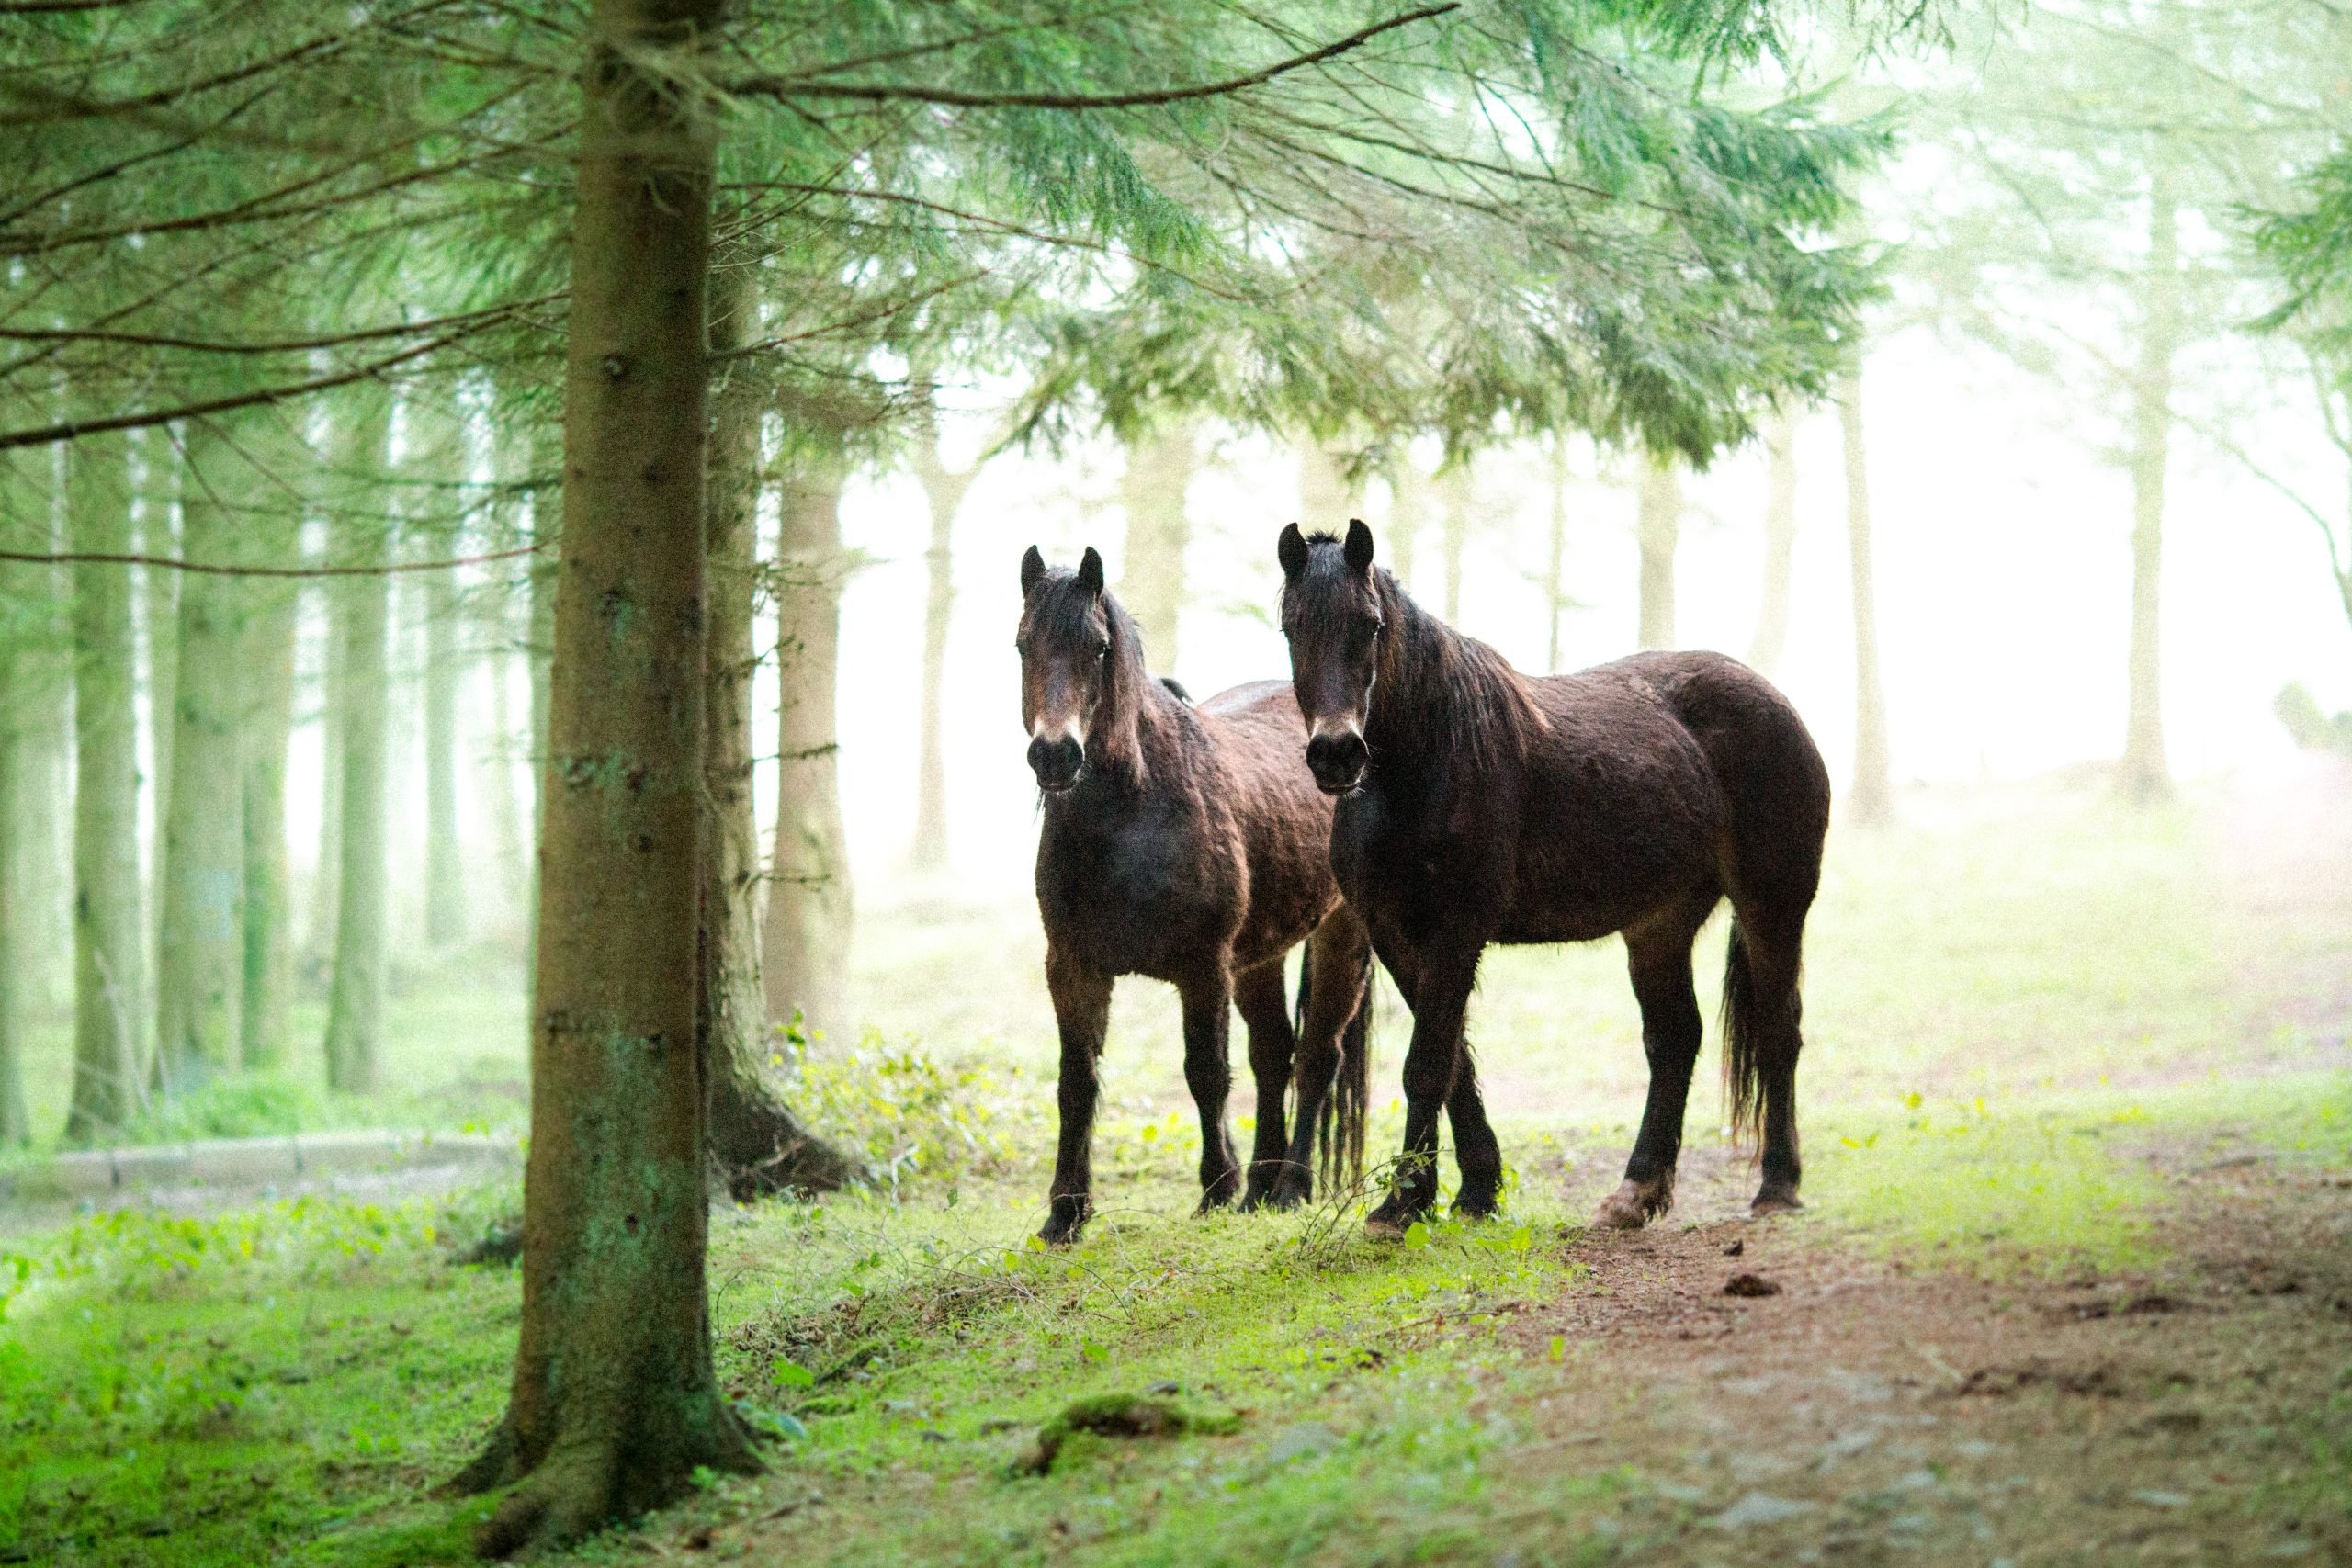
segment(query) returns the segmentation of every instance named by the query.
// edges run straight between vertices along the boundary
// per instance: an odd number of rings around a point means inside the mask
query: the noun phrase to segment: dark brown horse
[[[1307,734],[1306,762],[1321,788],[1337,797],[1330,853],[1338,882],[1415,1014],[1402,1079],[1408,1106],[1404,1159],[1394,1188],[1369,1222],[1376,1230],[1402,1225],[1435,1206],[1438,1111],[1450,1111],[1462,1177],[1456,1209],[1473,1216],[1495,1211],[1502,1167],[1463,1037],[1465,1010],[1485,946],[1624,937],[1651,1073],[1646,1106],[1622,1186],[1600,1205],[1597,1224],[1634,1229],[1670,1207],[1684,1112],[1702,1031],[1690,965],[1694,937],[1723,898],[1735,909],[1724,984],[1725,1068],[1734,1127],[1763,1134],[1757,1213],[1796,1208],[1800,1174],[1793,1088],[1800,1048],[1800,957],[1804,921],[1817,888],[1830,803],[1827,773],[1803,721],[1772,684],[1732,659],[1699,651],[1643,653],[1576,674],[1532,679],[1418,607],[1388,571],[1374,569],[1373,533],[1357,520],[1342,540],[1283,530],[1282,619]]]
[[[1089,547],[1077,571],[1049,570],[1034,546],[1022,561],[1023,717],[1045,809],[1035,885],[1047,942],[1046,975],[1060,1032],[1059,1144],[1044,1240],[1071,1240],[1091,1215],[1091,1140],[1108,1009],[1115,977],[1137,974],[1172,982],[1182,997],[1185,1077],[1201,1118],[1203,1211],[1232,1201],[1287,1207],[1310,1196],[1315,1132],[1324,1127],[1326,1168],[1335,1172],[1339,1149],[1361,1170],[1369,945],[1362,927],[1340,902],[1329,861],[1331,808],[1296,761],[1299,715],[1288,687],[1275,681],[1239,686],[1195,705],[1146,671],[1137,628],[1104,587],[1102,558]],[[1258,1104],[1253,1153],[1245,1180],[1226,1130],[1228,1012],[1238,1002],[1247,1026]],[[1284,996],[1283,961],[1306,941],[1297,1031]],[[1296,1129],[1286,1136],[1284,1108],[1297,1059]]]

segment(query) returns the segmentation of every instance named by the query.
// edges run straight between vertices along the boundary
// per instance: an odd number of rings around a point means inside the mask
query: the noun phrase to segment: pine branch
[[[805,77],[752,77],[725,85],[724,90],[737,96],[836,99],[866,102],[910,102],[942,107],[986,108],[1036,108],[1077,113],[1162,106],[1230,95],[1269,83],[1292,72],[1349,53],[1383,33],[1461,9],[1462,0],[1448,0],[1370,25],[1318,49],[1275,62],[1250,73],[1220,82],[1123,94],[1093,95],[971,91],[902,83],[849,84],[816,82]]]

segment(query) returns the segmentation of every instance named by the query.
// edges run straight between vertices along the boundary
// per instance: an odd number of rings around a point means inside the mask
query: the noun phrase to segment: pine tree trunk
[[[595,0],[583,88],[566,388],[565,534],[558,595],[541,915],[532,1047],[533,1119],[526,1177],[521,1334],[509,1409],[489,1450],[459,1481],[479,1489],[518,1481],[477,1540],[490,1553],[567,1541],[685,1493],[698,1467],[747,1472],[757,1463],[714,1377],[706,1280],[705,1066],[697,1044],[704,721],[703,530],[707,366],[706,298],[716,138],[691,95],[669,90],[668,66],[692,78],[707,66],[691,59],[717,17],[718,0]],[[660,83],[643,73],[650,55],[666,70]]]
[[[560,423],[543,423],[533,429],[532,467],[535,487],[531,502],[531,538],[534,549],[529,567],[528,622],[525,645],[530,702],[530,841],[534,847],[528,868],[526,927],[531,974],[536,975],[540,881],[550,713],[549,679],[554,643],[555,604],[562,513],[563,432]]]
[[[1344,532],[1350,519],[1363,514],[1363,487],[1348,478],[1338,453],[1312,439],[1300,448],[1299,503],[1301,526],[1309,532],[1327,531]]]
[[[1186,596],[1185,555],[1192,536],[1186,497],[1200,466],[1198,418],[1171,418],[1127,446],[1127,468],[1120,484],[1126,530],[1119,599],[1141,626],[1148,669],[1161,674],[1174,674],[1178,657],[1180,621]]]
[[[61,1011],[72,988],[72,824],[73,649],[70,570],[60,565],[23,566],[30,617],[20,625],[16,694],[9,720],[17,731],[12,764],[17,768],[18,910],[23,942],[17,978],[19,1006],[33,1014]],[[50,478],[43,489],[49,504],[30,524],[34,549],[51,554],[64,548],[68,528],[62,502],[72,450],[44,446],[28,455]]]
[[[173,742],[177,705],[179,571],[144,567],[139,570],[148,708],[149,774],[155,840],[151,870],[154,897],[151,915],[159,949],[162,917],[163,836],[168,819]],[[179,493],[182,465],[178,441],[163,431],[150,431],[141,444],[142,482],[141,551],[162,559],[179,558]]]
[[[1797,422],[1785,406],[1777,405],[1764,421],[1762,431],[1768,460],[1764,535],[1758,618],[1747,662],[1767,676],[1774,674],[1785,648],[1792,575],[1797,476],[1794,444]]]
[[[458,725],[459,694],[466,671],[460,646],[458,585],[453,570],[420,573],[425,642],[422,674],[426,818],[424,920],[426,944],[438,950],[457,946],[466,938],[466,896],[458,817]],[[420,455],[419,476],[444,487],[465,472],[463,429],[452,412],[445,408],[431,421],[436,439]],[[434,558],[449,558],[460,553],[460,528],[449,519],[457,510],[454,501],[434,502],[431,525],[421,532],[420,546]]]
[[[30,1124],[23,1088],[25,998],[21,979],[28,956],[23,836],[17,829],[21,818],[18,715],[27,670],[19,637],[0,635],[0,1147],[19,1147],[30,1142]],[[0,541],[13,548],[39,550],[53,508],[54,453],[46,447],[0,459]],[[0,609],[12,624],[26,616],[35,595],[44,592],[39,568],[13,565],[0,566]]]
[[[390,579],[382,575],[356,575],[332,580],[341,641],[341,773],[335,941],[324,1049],[329,1088],[360,1095],[374,1092],[384,1023],[388,925],[388,778]],[[343,513],[334,524],[338,565],[381,565],[392,556],[380,507],[367,507],[379,488],[370,481],[385,471],[390,413],[389,397],[368,389],[345,399],[341,469],[351,478]]]
[[[763,1192],[831,1190],[855,1173],[849,1159],[807,1133],[782,1100],[768,1068],[771,1053],[760,968],[759,889],[761,868],[753,797],[752,681],[757,663],[754,626],[758,505],[762,473],[760,427],[769,391],[748,361],[725,361],[713,387],[705,541],[707,649],[705,684],[707,745],[701,914],[699,1038],[709,1077],[707,1139],[711,1158],[739,1201]],[[747,267],[722,265],[712,274],[711,346],[715,355],[739,346],[754,332],[754,294]]]
[[[1839,379],[1838,397],[1844,453],[1850,574],[1855,637],[1856,712],[1854,774],[1847,803],[1848,819],[1860,826],[1880,825],[1893,816],[1890,745],[1881,663],[1871,544],[1871,523],[1859,349]]]
[[[74,1075],[65,1134],[71,1144],[95,1143],[125,1125],[144,1100],[145,929],[139,847],[136,656],[130,577],[120,566],[87,562],[73,567],[75,656],[76,785],[75,790]],[[98,435],[78,442],[70,494],[74,548],[80,553],[119,554],[131,549],[130,491],[127,444]]]
[[[978,463],[961,471],[948,470],[938,449],[935,422],[927,416],[915,456],[915,473],[926,494],[930,528],[925,558],[927,581],[919,715],[918,802],[909,863],[917,870],[938,870],[949,861],[944,719],[946,654],[954,603],[953,536],[955,519],[978,471]],[[923,410],[930,415],[928,392]]]
[[[1549,449],[1549,544],[1545,584],[1547,610],[1547,671],[1557,673],[1561,668],[1563,618],[1571,602],[1566,585],[1568,525],[1567,495],[1571,476],[1566,435],[1555,433]]]
[[[770,1021],[787,1026],[797,1013],[807,1029],[838,1033],[847,1029],[848,960],[854,917],[854,897],[838,790],[836,707],[840,596],[844,574],[839,511],[844,477],[838,458],[804,465],[783,487],[779,551],[779,750],[777,817],[763,935],[763,975]]]
[[[1450,624],[1459,626],[1462,613],[1464,566],[1473,504],[1472,474],[1467,458],[1444,470],[1434,484],[1442,509],[1441,545],[1445,580],[1442,617]]]
[[[242,771],[243,871],[242,942],[241,1061],[245,1069],[274,1068],[287,1062],[291,1045],[292,915],[286,829],[286,781],[291,730],[299,593],[295,584],[268,578],[244,581],[243,667],[249,685]],[[280,493],[264,494],[245,524],[251,548],[265,561],[292,560],[300,552],[302,517]],[[296,471],[308,448],[286,439],[282,471]]]
[[[1392,503],[1389,529],[1392,538],[1385,543],[1388,554],[1395,562],[1395,573],[1409,592],[1416,592],[1419,581],[1419,549],[1434,504],[1434,483],[1408,457],[1401,459],[1392,480]]]
[[[1679,471],[1672,462],[1651,458],[1645,461],[1638,497],[1636,531],[1639,552],[1638,646],[1643,649],[1670,649],[1676,646],[1676,558],[1684,503]]]
[[[344,761],[343,732],[348,700],[344,668],[346,642],[345,610],[349,599],[330,579],[320,596],[324,626],[323,656],[319,685],[322,756],[321,811],[316,865],[311,884],[304,944],[306,966],[330,971],[337,927]],[[330,521],[327,548],[317,558],[322,565],[333,563],[336,526]]]
[[[2163,530],[2172,415],[2173,363],[2180,333],[2177,202],[2171,170],[2158,162],[2151,178],[2148,249],[2139,360],[2132,389],[2133,412],[2131,470],[2133,493],[2132,562],[2127,728],[2120,774],[2120,789],[2132,800],[2145,802],[2165,798],[2172,791],[2162,718],[2160,618]]]
[[[242,661],[246,593],[241,579],[190,572],[179,588],[178,677],[171,750],[172,771],[162,854],[162,914],[157,976],[158,1073],[165,1095],[175,1096],[199,1087],[236,1060],[243,974],[243,892],[244,873],[243,739],[252,693]],[[208,563],[232,562],[238,558],[240,520],[232,502],[250,493],[254,480],[237,437],[208,419],[189,423],[182,441],[188,475],[182,505],[182,551],[187,560]]]

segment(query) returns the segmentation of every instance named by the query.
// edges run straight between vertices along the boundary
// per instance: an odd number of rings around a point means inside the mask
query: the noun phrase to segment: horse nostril
[[[1318,734],[1311,737],[1306,749],[1306,760],[1310,770],[1321,784],[1343,787],[1351,785],[1361,774],[1368,761],[1368,748],[1360,734],[1349,732],[1337,734]]]
[[[1049,739],[1044,736],[1034,739],[1028,750],[1027,760],[1040,784],[1051,788],[1066,787],[1074,781],[1083,762],[1083,749],[1074,739],[1065,736]]]

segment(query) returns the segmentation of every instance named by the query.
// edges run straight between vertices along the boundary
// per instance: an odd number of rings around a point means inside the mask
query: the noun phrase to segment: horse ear
[[[1024,599],[1028,597],[1046,575],[1046,568],[1039,549],[1033,544],[1023,556],[1021,565],[1021,586]]]
[[[1077,574],[1079,585],[1091,594],[1098,597],[1102,593],[1104,586],[1104,570],[1102,559],[1095,548],[1090,546],[1086,549]]]
[[[1373,533],[1362,519],[1351,519],[1344,547],[1344,558],[1351,568],[1358,573],[1367,572],[1375,556]]]
[[[1308,558],[1308,547],[1297,524],[1294,522],[1286,525],[1278,538],[1278,558],[1287,580],[1296,580],[1305,570]]]

